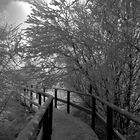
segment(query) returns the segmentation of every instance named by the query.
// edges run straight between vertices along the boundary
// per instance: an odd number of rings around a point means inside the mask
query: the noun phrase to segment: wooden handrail
[[[125,110],[120,108],[115,105],[104,100],[103,100],[97,96],[93,95],[91,96],[93,97],[102,103],[106,105],[115,111],[116,111],[121,114],[128,118],[128,119],[132,120],[137,123],[140,124],[140,118]]]
[[[92,97],[104,104],[111,108],[115,111],[116,111],[121,114],[130,119],[139,124],[140,124],[140,118],[136,116],[131,113],[126,111],[126,110],[120,108],[115,105],[104,100],[97,96],[89,94],[84,94],[77,91],[70,90],[64,89],[64,92],[65,91],[69,91],[80,95]],[[58,90],[63,90],[62,88],[54,88]]]
[[[67,92],[68,90],[71,94],[71,92],[76,93],[82,96],[87,96],[91,97],[93,95],[89,94],[84,94],[80,92],[74,90],[70,90],[61,88],[53,88],[53,89],[65,91]]]
[[[16,139],[17,140],[30,140],[34,139],[43,140],[51,140],[52,126],[53,109],[53,96],[44,92],[37,90],[28,87],[28,92],[29,90],[32,95],[34,93],[40,95],[41,97],[40,99],[39,97],[39,104],[36,103],[30,99],[27,98],[22,95],[20,96],[24,97],[24,99],[29,101],[31,106],[32,106],[33,103],[35,105],[41,108],[38,110],[33,118],[27,125],[19,134]],[[47,99],[43,105],[41,107],[42,102],[42,96],[45,97],[47,97]],[[30,96],[31,98],[33,97],[31,96]]]
[[[92,115],[92,121],[91,126],[94,130],[95,128],[95,117],[98,116],[103,122],[107,124],[107,140],[113,140],[113,135],[117,136],[120,140],[126,140],[126,138],[122,137],[124,136],[120,134],[117,130],[113,128],[113,111],[115,111],[120,114],[124,116],[128,119],[140,125],[140,118],[125,110],[120,108],[113,104],[101,99],[100,97],[96,96],[91,93],[92,94],[85,94],[75,91],[59,88],[54,88],[55,90],[55,98],[54,96],[55,102],[55,107],[57,107],[57,101],[59,101],[67,104],[67,113],[70,113],[70,105],[78,109],[86,112],[87,113]],[[92,98],[92,110],[90,109],[85,108],[75,104],[70,101],[70,94],[71,92],[74,93],[84,96],[88,96],[88,97]],[[100,116],[98,112],[96,112],[97,108],[96,110],[96,100],[97,100],[103,104],[107,106],[107,115],[106,120]],[[57,97],[58,90],[62,90],[66,91],[68,96],[67,95],[67,100],[64,100]],[[68,93],[69,91],[69,95]]]

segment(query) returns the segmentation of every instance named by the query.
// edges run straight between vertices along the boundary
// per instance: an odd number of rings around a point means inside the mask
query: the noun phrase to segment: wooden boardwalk
[[[113,140],[114,136],[118,139],[127,139],[128,136],[123,136],[119,131],[114,128],[114,119],[113,115],[114,111],[119,114],[119,115],[124,116],[128,119],[137,124],[140,125],[140,121],[139,117],[118,107],[111,103],[101,99],[100,97],[96,96],[93,94],[85,94],[68,90],[66,89],[55,88],[54,94],[54,98],[50,93],[45,93],[45,89],[43,92],[35,89],[30,88],[26,89],[24,86],[23,91],[24,89],[24,93],[26,96],[26,90],[30,91],[30,99],[25,96],[21,95],[26,104],[27,100],[29,102],[29,107],[36,106],[39,108],[34,116],[24,129],[20,132],[16,139],[17,140],[30,140],[35,138],[35,136],[38,140],[42,138],[50,140],[52,136],[52,140],[98,140],[97,136],[91,128],[83,122],[76,118],[68,114],[71,110],[70,107],[72,106],[91,115],[92,123],[92,128],[95,128],[95,122],[97,126],[99,124],[95,121],[97,116],[106,126],[104,129],[106,134],[105,139],[112,140]],[[73,93],[78,94],[84,96],[88,96],[91,100],[92,98],[92,109],[89,109],[76,104],[71,101],[71,96],[73,96],[69,93]],[[97,106],[96,101],[100,102],[100,103],[105,105],[107,108],[107,115],[104,117],[99,115]],[[65,103],[68,106],[66,106],[67,113],[66,113],[58,111],[59,110],[55,109],[53,113],[53,102],[54,100],[54,105],[57,109],[57,102]],[[57,90],[63,90],[65,91],[67,96],[66,100],[62,99],[57,96]],[[36,103],[33,99],[33,94],[37,95],[38,99],[38,103]],[[139,140],[139,130],[134,137]],[[44,99],[47,97],[47,98],[46,102]],[[104,119],[106,116],[106,122]],[[51,134],[51,130],[53,129],[52,133]],[[43,95],[43,99],[42,101],[42,97]],[[35,135],[33,134],[37,134],[37,136]],[[52,124],[53,121],[53,126]]]
[[[98,140],[97,136],[96,135],[92,129],[87,125],[79,119],[72,116],[68,114],[63,112],[56,109],[54,109],[53,120],[53,127],[52,140]]]

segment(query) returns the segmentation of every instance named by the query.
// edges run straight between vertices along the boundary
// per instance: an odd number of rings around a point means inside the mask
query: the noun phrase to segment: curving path
[[[79,119],[67,114],[56,109],[54,109],[53,123],[53,127],[52,140],[98,140],[98,138],[92,129],[86,124]]]

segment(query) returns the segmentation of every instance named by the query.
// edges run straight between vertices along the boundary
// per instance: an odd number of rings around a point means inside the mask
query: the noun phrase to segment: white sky
[[[26,21],[27,17],[27,15],[31,13],[31,5],[30,5],[27,3],[31,0],[0,0],[0,17],[1,15],[3,20],[5,20],[2,22],[6,22],[6,21],[10,24],[19,25],[17,24],[23,23]],[[26,27],[26,24],[23,24],[22,27],[22,28]],[[51,0],[47,0],[48,3]]]
[[[28,3],[20,1],[16,2],[12,2],[8,5],[6,10],[5,10],[7,17],[6,15],[8,22],[15,24],[23,23],[27,18],[27,15],[30,14],[31,10],[30,5]]]
[[[31,13],[31,6],[28,2],[32,1],[30,0],[0,0],[0,24],[2,21],[1,18],[1,16],[4,21],[2,22],[7,22],[6,21],[10,24],[19,25],[21,23],[23,23],[25,24],[22,24],[22,28],[26,28],[28,26],[23,22],[25,22],[27,18],[27,15]],[[52,0],[44,0],[47,1],[48,3]],[[70,1],[75,1],[73,0],[67,0]]]

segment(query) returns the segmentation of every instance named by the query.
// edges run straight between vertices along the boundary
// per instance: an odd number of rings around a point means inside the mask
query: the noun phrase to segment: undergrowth
[[[15,139],[21,131],[27,124],[31,119],[34,114],[34,111],[23,102],[21,102],[23,101],[16,98],[18,97],[14,98],[16,97],[11,97],[7,104],[5,109],[4,110],[0,115],[0,140],[15,140]]]

